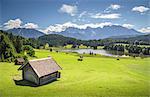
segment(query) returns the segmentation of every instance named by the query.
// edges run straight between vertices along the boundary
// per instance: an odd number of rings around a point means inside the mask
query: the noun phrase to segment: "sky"
[[[141,32],[145,33],[149,33],[150,31],[150,10],[149,6],[150,4],[149,0],[0,0],[0,27],[3,29],[9,29],[22,27],[23,28],[33,28],[37,29],[46,33],[49,31],[60,32],[65,30],[66,28],[71,27],[75,27],[81,29],[86,29],[86,27],[91,27],[93,28],[106,26],[111,25],[120,25],[127,28],[131,29],[132,28]]]

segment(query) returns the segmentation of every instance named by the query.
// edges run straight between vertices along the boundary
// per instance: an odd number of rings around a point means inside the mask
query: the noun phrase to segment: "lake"
[[[74,49],[71,49],[67,50],[63,50],[61,51],[68,52],[76,52],[80,54],[85,54],[83,53],[89,54],[90,52],[94,54],[98,54],[106,56],[116,57],[120,56],[118,57],[127,57],[129,56],[125,56],[123,52],[111,51],[107,51],[102,49],[98,50],[88,49],[78,49],[72,50]]]

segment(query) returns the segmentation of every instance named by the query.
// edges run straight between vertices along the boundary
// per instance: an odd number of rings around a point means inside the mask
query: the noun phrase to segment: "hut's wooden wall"
[[[55,72],[55,73],[50,74],[46,76],[40,78],[40,84],[45,84],[49,82],[53,82],[52,81],[57,79],[57,73],[59,72]]]
[[[33,70],[29,65],[26,65],[26,67],[24,67],[23,72],[23,78],[26,80],[33,82],[37,84],[39,84],[39,78],[38,77]]]

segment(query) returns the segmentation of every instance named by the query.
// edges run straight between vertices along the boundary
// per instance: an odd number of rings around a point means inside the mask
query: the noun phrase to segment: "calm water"
[[[102,49],[100,50],[86,49],[79,49],[75,50],[62,50],[65,52],[76,52],[80,54],[87,53],[85,54],[89,54],[91,52],[94,54],[99,54],[107,56],[115,57],[119,56],[122,57],[126,57],[128,56],[124,56],[123,52],[111,51],[107,51]]]

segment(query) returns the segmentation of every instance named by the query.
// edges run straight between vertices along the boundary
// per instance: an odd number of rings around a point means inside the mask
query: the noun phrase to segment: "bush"
[[[33,48],[29,45],[24,45],[23,47],[23,51],[27,53],[29,56],[34,57],[35,56],[35,52]]]

